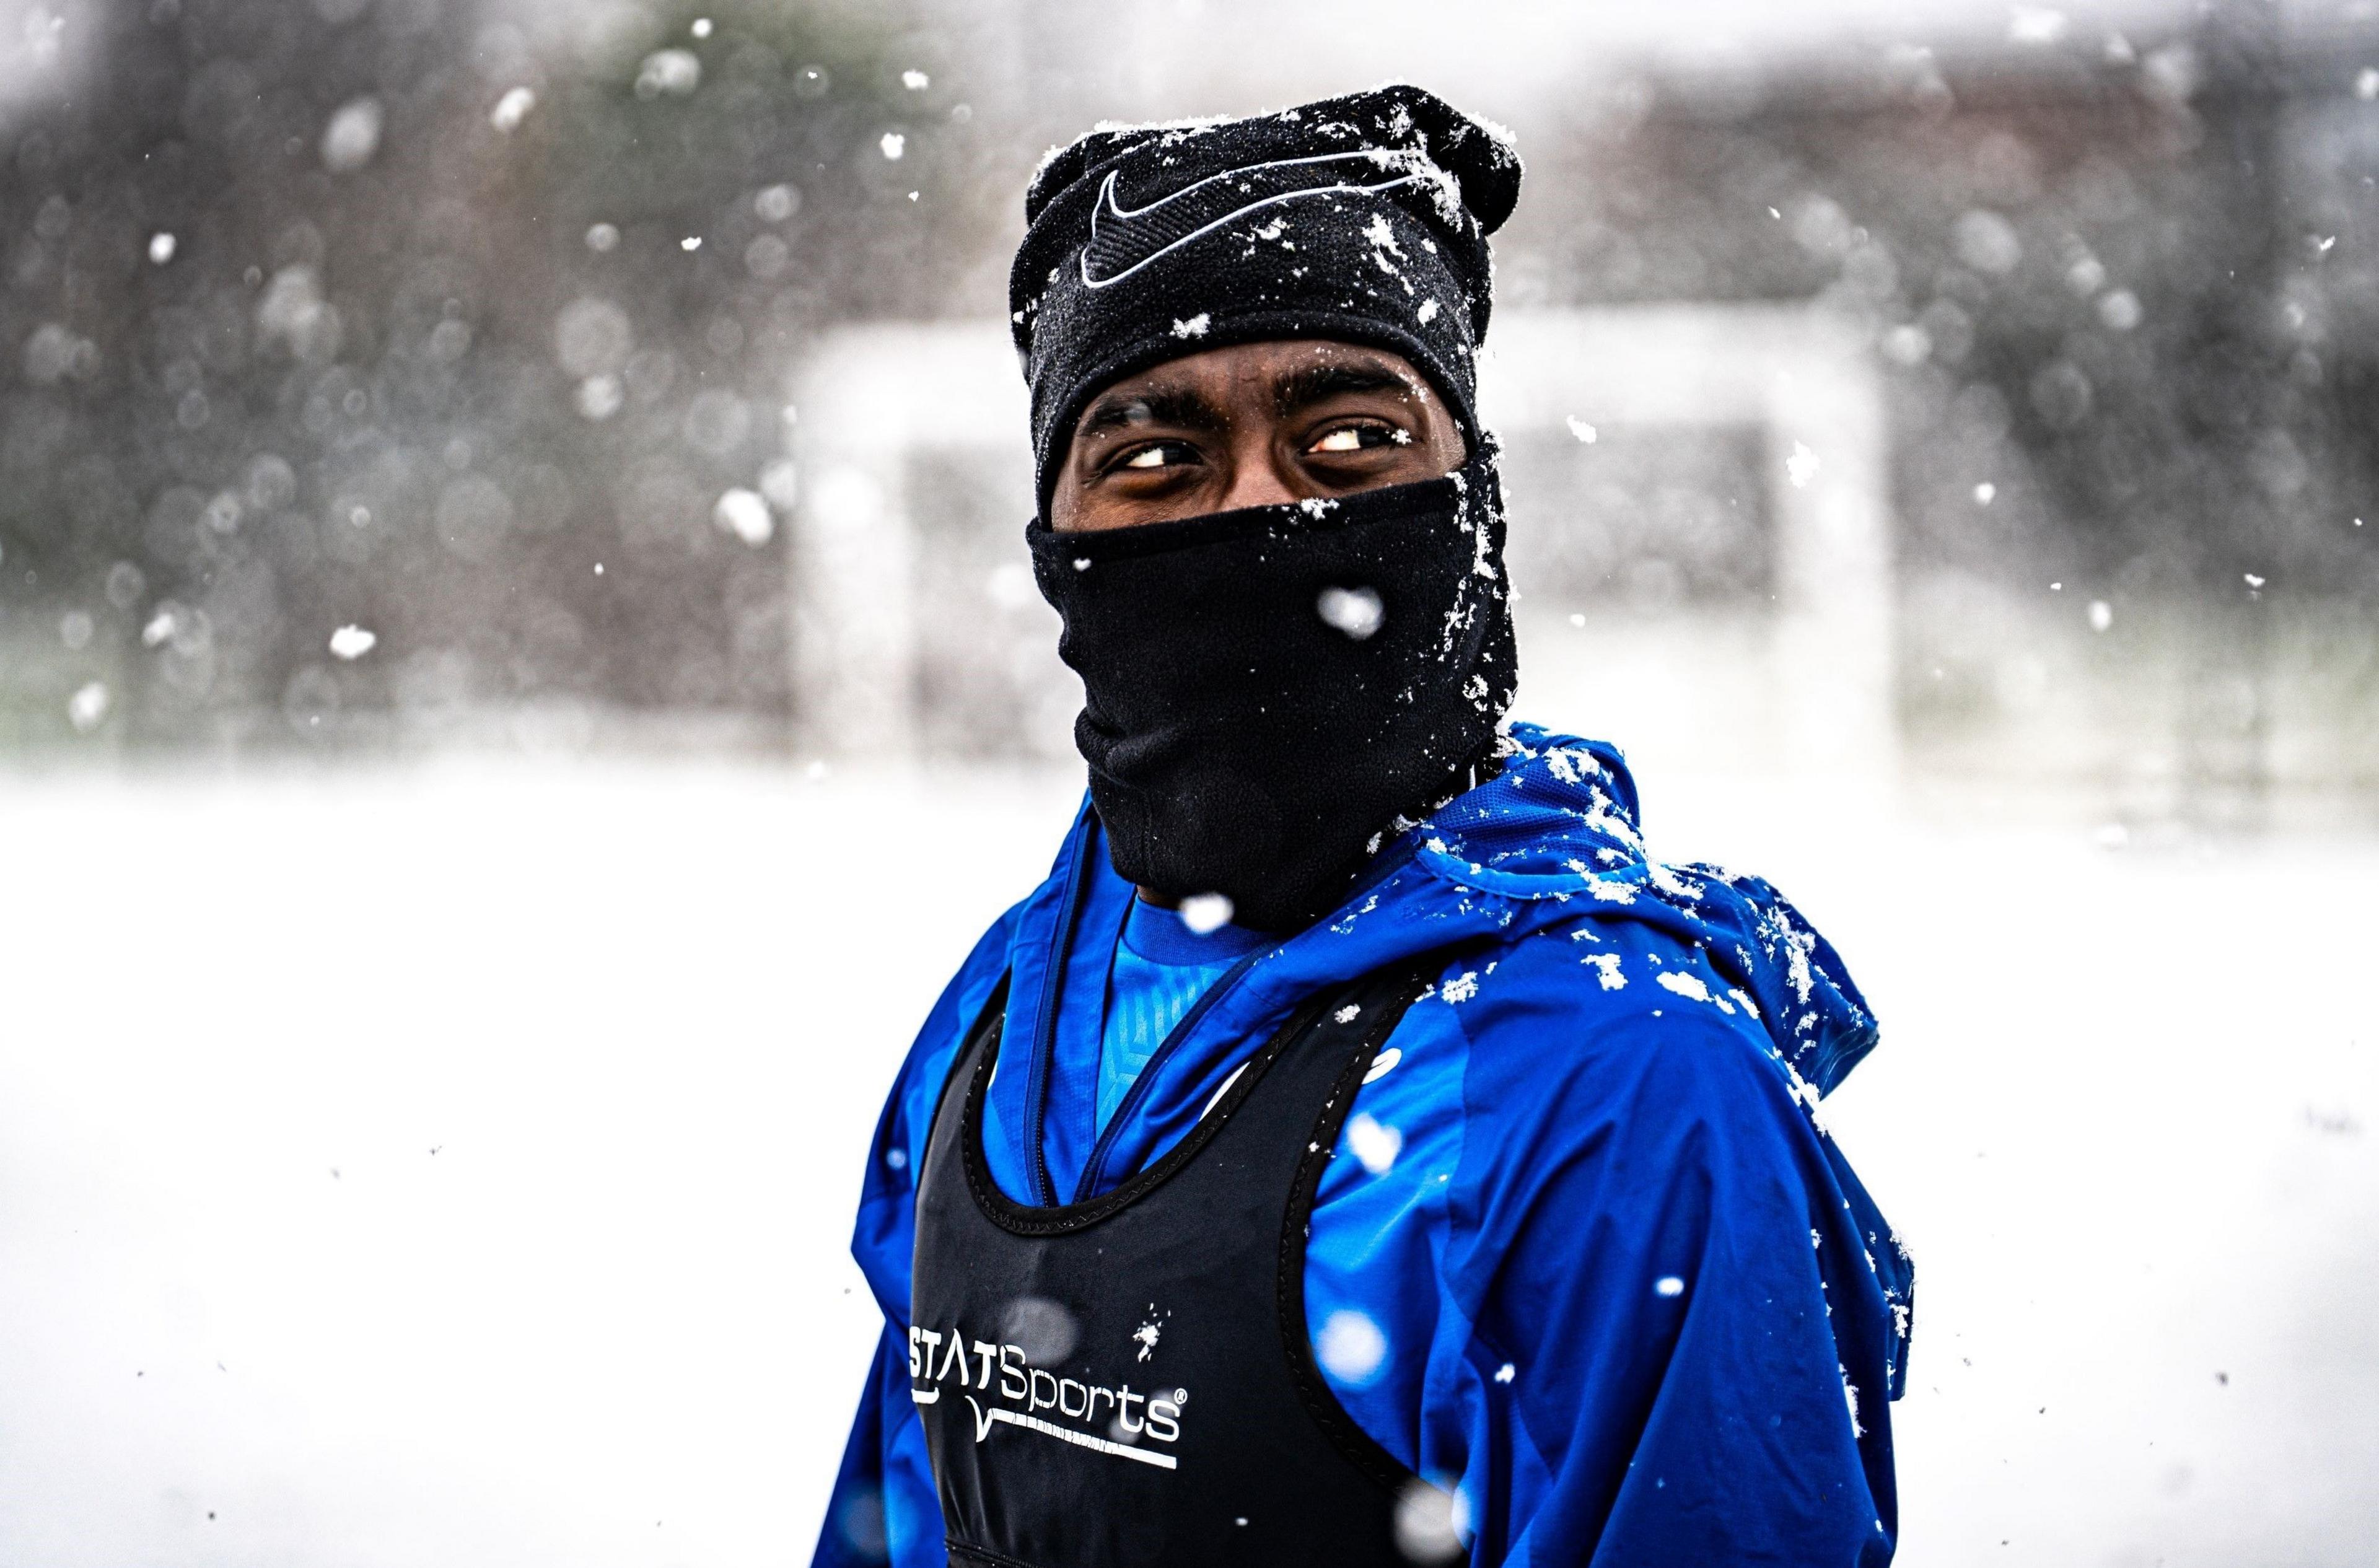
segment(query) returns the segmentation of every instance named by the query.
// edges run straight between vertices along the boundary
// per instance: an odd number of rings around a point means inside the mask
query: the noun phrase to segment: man
[[[988,932],[926,1020],[880,1122],[854,1246],[888,1320],[815,1561],[1076,1568],[1136,1564],[1882,1563],[1896,1530],[1887,1401],[1899,1393],[1909,1323],[1906,1258],[1810,1110],[1875,1042],[1874,1023],[1830,947],[1764,882],[1646,857],[1632,780],[1614,749],[1502,721],[1515,671],[1493,441],[1476,423],[1474,355],[1489,322],[1489,235],[1514,208],[1521,170],[1504,139],[1417,89],[1397,86],[1238,122],[1101,130],[1057,152],[1034,179],[1011,283],[1015,335],[1030,383],[1042,506],[1027,540],[1088,699],[1076,729],[1091,787],[1048,880]]]

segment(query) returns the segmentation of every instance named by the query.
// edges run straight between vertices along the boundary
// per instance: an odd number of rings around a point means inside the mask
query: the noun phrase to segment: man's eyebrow
[[[1115,392],[1103,395],[1087,409],[1077,426],[1077,438],[1144,425],[1163,425],[1203,432],[1220,430],[1227,422],[1224,413],[1198,392],[1184,387],[1159,387],[1141,390]]]
[[[1410,381],[1385,367],[1369,363],[1312,365],[1297,369],[1276,381],[1274,393],[1276,413],[1284,417],[1335,396],[1380,392],[1409,393],[1412,390]]]

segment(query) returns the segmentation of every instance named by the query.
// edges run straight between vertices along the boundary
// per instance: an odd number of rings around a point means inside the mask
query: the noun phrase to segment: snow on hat
[[[1031,392],[1036,469],[1045,499],[1077,415],[1105,385],[1159,362],[1226,344],[1298,337],[1329,338],[1388,349],[1410,360],[1449,402],[1476,450],[1474,352],[1485,336],[1492,296],[1488,239],[1516,205],[1522,167],[1507,134],[1412,86],[1397,84],[1245,119],[1102,127],[1047,157],[1026,191],[1027,232],[1010,272],[1011,329]]]

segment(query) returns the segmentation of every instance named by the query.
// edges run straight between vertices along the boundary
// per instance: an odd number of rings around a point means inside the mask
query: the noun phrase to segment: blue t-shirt
[[[1202,995],[1240,958],[1269,941],[1265,935],[1227,923],[1203,935],[1192,930],[1177,912],[1135,898],[1124,923],[1108,973],[1099,1058],[1096,1106],[1097,1126],[1104,1130],[1146,1064]]]

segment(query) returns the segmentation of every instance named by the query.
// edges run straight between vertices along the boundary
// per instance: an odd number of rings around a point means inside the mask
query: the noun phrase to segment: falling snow
[[[67,703],[67,714],[73,728],[79,732],[89,732],[103,721],[110,708],[110,693],[103,682],[91,681],[77,689]]]
[[[351,623],[338,627],[329,637],[328,650],[332,656],[344,661],[351,662],[361,657],[377,645],[378,637],[373,632]]]
[[[516,86],[505,92],[491,111],[490,123],[497,130],[508,134],[519,128],[537,102],[535,91],[525,86]]]
[[[1194,934],[1204,935],[1220,930],[1230,923],[1235,912],[1232,899],[1220,893],[1203,893],[1184,898],[1180,902],[1178,915],[1184,925]]]
[[[682,98],[692,95],[700,86],[703,71],[701,58],[690,50],[672,47],[655,51],[644,57],[634,84],[634,95],[645,100],[667,96]]]
[[[1348,1121],[1345,1135],[1348,1147],[1366,1170],[1375,1176],[1386,1176],[1392,1170],[1403,1147],[1404,1140],[1400,1130],[1377,1121],[1369,1113],[1359,1113]]]
[[[353,100],[336,109],[324,128],[320,151],[323,165],[333,174],[351,174],[368,165],[378,150],[382,130],[383,112],[379,101],[368,97]]]
[[[1335,1310],[1325,1320],[1315,1340],[1316,1357],[1323,1369],[1336,1381],[1359,1388],[1374,1381],[1384,1366],[1389,1348],[1386,1337],[1373,1319],[1359,1309]]]
[[[719,527],[748,545],[756,547],[767,543],[773,535],[775,523],[768,502],[762,495],[751,489],[737,488],[723,492],[714,506],[714,521]]]
[[[1383,607],[1378,593],[1368,587],[1345,588],[1328,587],[1322,591],[1317,601],[1317,610],[1323,621],[1355,641],[1367,640],[1380,630],[1383,617]]]

